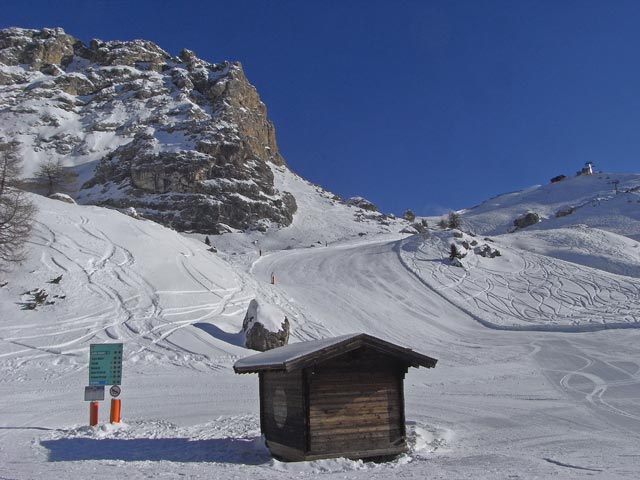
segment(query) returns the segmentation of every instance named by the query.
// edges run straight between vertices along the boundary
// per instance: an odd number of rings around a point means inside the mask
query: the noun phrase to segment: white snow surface
[[[13,479],[68,478],[344,479],[433,478],[557,478],[636,479],[640,468],[639,251],[636,230],[638,208],[634,191],[622,193],[558,219],[549,217],[536,226],[507,235],[509,216],[531,208],[534,189],[509,196],[509,215],[483,206],[462,215],[482,235],[455,237],[452,232],[432,229],[426,235],[400,236],[395,228],[364,217],[294,175],[283,171],[277,180],[297,197],[300,210],[291,226],[279,231],[237,233],[211,238],[220,253],[214,255],[201,240],[110,210],[33,197],[39,209],[26,261],[0,280],[0,477]],[[253,297],[280,308],[291,321],[292,343],[364,332],[438,359],[436,369],[411,369],[404,382],[409,451],[395,460],[377,463],[340,459],[287,463],[271,459],[260,436],[257,375],[234,375],[231,365],[252,353],[242,347],[241,324],[249,303]],[[100,425],[87,427],[89,412],[82,393],[88,381],[89,344],[123,342],[122,424],[108,424],[109,401],[100,403]],[[450,266],[447,256],[451,242],[484,242],[502,253],[498,258],[484,258],[470,247],[461,267]],[[593,176],[578,185],[554,205],[535,200],[551,213],[558,205],[596,196],[606,180]],[[36,290],[44,289],[52,303],[25,310]],[[627,175],[629,190],[640,176]]]

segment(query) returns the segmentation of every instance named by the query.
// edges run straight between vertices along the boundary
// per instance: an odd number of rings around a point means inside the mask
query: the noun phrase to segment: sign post
[[[95,401],[91,401],[90,404],[90,423],[89,421],[90,426],[94,426],[98,424],[98,412],[99,402]]]
[[[120,395],[121,391],[120,387],[117,385],[113,385],[110,389],[110,394],[112,397],[111,401],[110,420],[111,423],[119,423],[120,421],[121,400],[116,398]]]
[[[110,419],[110,423],[120,423],[121,400],[119,399],[112,398],[111,400]]]
[[[122,361],[123,344],[90,344],[90,350],[89,373],[89,386],[85,387],[85,401],[90,401],[90,426],[98,425],[98,401],[104,400],[105,385],[112,385],[110,392],[112,397],[110,419],[111,423],[120,423],[120,400],[115,398],[120,394],[120,389],[122,370]]]

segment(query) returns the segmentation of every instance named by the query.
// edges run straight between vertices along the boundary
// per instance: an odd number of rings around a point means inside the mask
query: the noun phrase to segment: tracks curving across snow
[[[239,454],[236,465],[217,466],[218,453],[210,454],[202,464],[188,454],[173,454],[174,431],[194,438],[219,428],[222,437],[257,429],[257,378],[232,375],[231,364],[249,352],[241,347],[240,326],[249,301],[255,297],[279,306],[289,316],[294,341],[364,331],[439,359],[436,369],[410,369],[405,380],[406,416],[410,429],[419,426],[428,449],[379,468],[360,464],[348,473],[355,478],[388,478],[391,473],[410,478],[524,476],[578,478],[586,472],[605,478],[636,478],[635,454],[640,428],[640,362],[636,357],[640,330],[585,332],[591,319],[610,325],[617,314],[630,315],[624,322],[634,324],[636,280],[504,247],[501,259],[466,258],[466,270],[447,265],[446,241],[413,237],[399,242],[381,238],[349,244],[290,250],[213,255],[203,244],[154,224],[96,208],[43,202],[31,250],[21,274],[0,289],[0,406],[6,414],[0,429],[0,460],[19,473],[34,465],[44,471],[78,468],[71,478],[86,478],[96,467],[65,451],[67,444],[84,446],[88,456],[96,453],[90,435],[114,441],[110,459],[94,458],[109,476],[140,460],[156,474],[155,460],[178,474],[244,478],[248,467]],[[89,343],[125,342],[124,388],[128,426],[124,430],[76,426],[86,416],[80,393],[86,382]],[[33,288],[45,288],[56,303],[27,311],[16,304]],[[141,446],[167,446],[159,456],[130,454],[129,441],[152,436],[159,441],[140,442]],[[296,476],[298,471],[275,463],[257,468],[269,478]],[[326,463],[305,465],[315,474],[338,479],[345,472]],[[224,457],[234,440],[190,445],[195,456],[218,444]],[[24,455],[29,467],[4,461]],[[61,407],[50,418],[42,414],[53,403]],[[55,458],[78,461],[50,462],[44,457],[53,454]],[[39,442],[33,435],[56,437]]]
[[[55,204],[41,214],[49,216],[46,222],[37,220],[30,249],[39,251],[39,256],[30,255],[30,276],[14,287],[14,292],[44,288],[55,301],[31,311],[20,311],[18,306],[2,306],[14,321],[0,325],[0,340],[17,348],[5,349],[0,355],[14,362],[28,361],[45,365],[51,352],[73,353],[69,361],[74,362],[76,370],[84,368],[90,342],[126,342],[125,360],[134,364],[143,359],[160,363],[186,364],[191,368],[219,368],[220,360],[227,365],[239,352],[237,345],[206,335],[199,328],[187,328],[188,333],[178,333],[197,322],[218,321],[218,316],[226,318],[227,324],[222,321],[222,328],[239,330],[237,315],[232,318],[224,314],[237,303],[246,285],[241,275],[193,241],[153,223],[130,219],[117,213],[89,207],[66,207]],[[62,279],[56,284],[46,282],[60,274]],[[32,323],[39,318],[49,319]]]
[[[640,279],[623,276],[507,247],[501,247],[502,256],[491,260],[471,254],[464,261],[464,269],[447,264],[444,244],[438,237],[426,239],[416,236],[404,241],[398,249],[401,262],[428,288],[467,313],[486,327],[503,330],[576,332],[626,328],[640,328]]]

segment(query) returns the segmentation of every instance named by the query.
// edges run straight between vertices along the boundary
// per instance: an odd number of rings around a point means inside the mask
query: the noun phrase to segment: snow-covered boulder
[[[486,244],[482,244],[484,245],[479,246],[474,249],[474,253],[483,257],[488,258],[494,258],[502,255],[501,254],[500,251]]]
[[[245,347],[255,350],[262,351],[270,350],[287,344],[289,339],[290,329],[289,322],[285,314],[278,307],[264,303],[260,304],[254,298],[250,303],[244,319],[242,329],[245,336]]]
[[[411,226],[415,229],[420,233],[426,233],[428,230],[428,224],[426,219],[422,219],[421,221],[413,223]]]
[[[139,218],[139,215],[137,211],[134,207],[129,207],[124,210],[124,212],[125,214],[133,218]]]
[[[49,198],[61,201],[72,204],[76,204],[75,200],[73,198],[66,194],[62,193],[54,193],[50,195],[49,194]]]
[[[419,233],[417,229],[413,226],[407,226],[403,228],[399,233],[402,233],[414,235]]]

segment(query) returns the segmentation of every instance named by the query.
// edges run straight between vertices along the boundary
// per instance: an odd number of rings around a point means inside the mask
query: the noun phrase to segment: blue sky
[[[557,174],[573,174],[588,160],[598,169],[614,172],[638,172],[640,153],[640,2],[619,0],[397,1],[358,0],[290,1],[136,1],[132,0],[48,1],[3,0],[0,27],[19,26],[34,28],[59,26],[84,41],[147,38],[173,54],[187,47],[208,61],[241,60],[249,79],[257,88],[275,125],[279,147],[292,170],[342,196],[364,195],[384,211],[399,213],[409,207],[421,215],[468,207],[497,194],[545,182]]]

